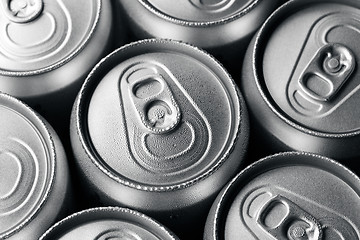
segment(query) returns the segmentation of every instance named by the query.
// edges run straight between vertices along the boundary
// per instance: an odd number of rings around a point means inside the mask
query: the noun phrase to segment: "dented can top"
[[[209,215],[205,233],[206,239],[265,239],[294,240],[307,239],[311,240],[342,239],[360,239],[359,227],[360,221],[357,213],[360,209],[360,179],[347,169],[333,160],[314,154],[299,152],[286,152],[267,157],[251,165],[234,178],[224,189],[215,202]]]
[[[41,236],[40,240],[54,239],[63,240],[79,239],[90,240],[96,239],[100,240],[111,239],[124,239],[135,240],[139,239],[160,240],[174,240],[178,239],[174,234],[158,222],[147,216],[139,212],[127,208],[111,207],[101,207],[97,208],[87,209],[69,216],[57,223]]]
[[[127,45],[114,52],[97,65],[85,82],[79,94],[72,114],[71,137],[74,153],[83,172],[102,194],[98,196],[105,202],[114,202],[154,212],[161,212],[168,214],[173,210],[183,209],[206,200],[223,186],[237,170],[242,162],[248,139],[248,122],[245,104],[234,82],[221,65],[205,52],[190,45],[171,40],[149,39]]]
[[[55,221],[62,211],[63,204],[65,200],[68,183],[67,165],[64,151],[55,133],[35,112],[18,100],[5,94],[0,93],[0,151],[0,238],[12,239],[37,238]],[[47,224],[42,223],[46,219]]]
[[[312,130],[332,134],[343,134],[359,132],[360,128],[360,122],[356,119],[360,112],[357,106],[360,92],[358,90],[360,82],[359,77],[360,49],[358,45],[358,40],[360,36],[360,14],[359,3],[352,1],[313,1],[307,4],[295,1],[287,5],[296,11],[290,14],[284,10],[278,12],[276,22],[281,21],[267,38],[263,54],[263,65],[264,85],[275,104],[281,109],[284,114],[293,121]]]

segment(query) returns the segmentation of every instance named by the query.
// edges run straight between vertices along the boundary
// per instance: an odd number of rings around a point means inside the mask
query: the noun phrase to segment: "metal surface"
[[[202,24],[204,25],[223,21],[227,19],[235,18],[239,18],[241,15],[245,15],[252,8],[259,3],[259,1],[249,0],[242,0],[238,1],[230,0],[212,1],[214,0],[206,1],[194,0],[184,1],[180,3],[174,4],[170,4],[166,2],[158,0],[140,0],[139,2],[155,14],[159,15],[160,17],[169,19],[169,21],[180,22],[178,23],[189,24],[198,25]]]
[[[44,0],[29,1],[25,0],[1,1],[0,13],[0,90],[21,99],[39,111],[46,117],[52,120],[58,118],[64,121],[61,116],[69,116],[70,109],[77,93],[88,72],[106,52],[109,45],[110,33],[112,24],[110,3],[108,1],[94,0],[90,1],[86,0],[77,1],[61,0],[52,1]]]
[[[314,154],[298,152],[286,152],[267,157],[249,166],[234,178],[223,190],[216,200],[209,215],[205,232],[205,239],[260,239],[265,240],[280,239],[293,240],[306,239],[310,240],[345,239],[360,239],[360,221],[357,214],[360,208],[360,179],[347,169],[333,160]]]
[[[129,31],[135,40],[147,38],[166,38],[173,39],[190,43],[205,49],[216,56],[230,71],[237,72],[242,60],[247,46],[254,33],[271,13],[280,5],[280,0],[266,1],[268,0],[208,0],[204,1],[200,0],[186,0],[173,2],[156,0],[138,0],[134,1],[122,0],[118,0],[122,6],[122,11],[120,12],[126,16]]]
[[[69,189],[69,178],[65,153],[59,140],[54,130],[26,105],[14,98],[4,94],[0,94],[0,206],[0,239],[37,239],[64,211],[64,207]]]
[[[198,215],[198,220],[205,215],[214,196],[239,168],[242,162],[247,145],[248,131],[247,113],[242,98],[230,76],[211,56],[196,48],[176,41],[151,39],[133,43],[117,50],[102,61],[89,75],[78,96],[72,116],[71,137],[73,148],[80,171],[98,194],[102,204],[119,204],[129,206],[140,210],[179,228],[195,223],[192,216]]]
[[[178,2],[175,4],[169,4],[168,2],[140,0],[134,1],[128,1],[124,0],[120,2],[124,8],[124,12],[129,19],[134,32],[140,38],[158,37],[163,38],[168,38],[185,41],[206,48],[212,48],[225,45],[239,40],[254,32],[266,18],[279,4],[275,1],[252,0],[250,1],[201,1],[193,0]]]
[[[356,159],[360,154],[358,143],[360,139],[359,110],[357,106],[359,101],[359,70],[358,66],[360,54],[358,43],[360,24],[360,18],[359,1],[295,1],[288,2],[276,11],[265,23],[250,45],[244,64],[241,86],[248,104],[254,123],[260,131],[262,136],[258,135],[261,140],[273,142],[272,150],[286,150],[290,149],[314,152],[341,160]]]
[[[39,240],[55,239],[62,240],[82,239],[87,240],[125,239],[130,240],[146,239],[147,240],[174,240],[178,239],[175,235],[159,223],[147,216],[139,212],[127,208],[107,207],[88,209],[71,215],[52,226]]]
[[[6,17],[13,22],[18,23],[24,23],[29,22],[35,19],[42,13],[43,7],[43,0],[38,0],[30,2],[25,1],[21,0],[11,0],[9,1],[3,1],[0,3],[2,7]]]

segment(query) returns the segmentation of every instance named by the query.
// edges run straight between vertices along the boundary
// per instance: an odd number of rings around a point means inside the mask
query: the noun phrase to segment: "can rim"
[[[151,192],[161,192],[172,191],[187,188],[198,183],[207,178],[218,170],[226,161],[234,150],[242,132],[242,126],[244,123],[244,111],[245,105],[243,103],[241,94],[233,79],[218,60],[216,60],[213,56],[201,49],[191,44],[176,40],[151,38],[152,39],[145,39],[127,44],[117,49],[105,57],[94,67],[85,80],[80,90],[74,105],[75,115],[76,129],[79,140],[87,156],[98,169],[110,178],[121,184],[134,189]],[[139,45],[152,44],[154,43],[163,43],[175,45],[179,45],[194,50],[196,54],[200,54],[204,56],[217,67],[222,74],[228,78],[230,84],[229,86],[233,90],[235,99],[234,100],[240,105],[238,113],[234,117],[238,120],[238,124],[234,128],[236,132],[231,142],[231,147],[226,149],[222,157],[213,166],[203,173],[195,178],[191,179],[179,184],[166,185],[162,186],[152,186],[136,182],[122,177],[114,173],[97,159],[101,159],[91,145],[91,141],[88,135],[87,121],[85,121],[88,106],[87,105],[89,98],[100,80],[94,81],[92,79],[97,77],[97,72],[109,70],[112,66],[107,66],[109,61],[119,55],[131,48],[138,46]]]
[[[129,208],[119,207],[107,206],[109,207],[97,207],[84,210],[74,213],[67,217],[61,220],[55,224],[44,233],[39,239],[40,240],[46,239],[50,234],[56,234],[56,230],[59,229],[68,227],[70,222],[72,221],[82,217],[82,222],[88,218],[84,219],[86,217],[93,215],[93,218],[95,218],[96,214],[105,213],[113,213],[124,214],[124,217],[129,216],[133,216],[140,220],[144,220],[150,224],[148,225],[156,228],[168,237],[169,240],[178,240],[177,236],[163,225],[156,220],[140,212],[133,210]],[[126,220],[125,218],[120,220]]]
[[[237,13],[227,17],[222,18],[222,19],[210,21],[188,21],[181,19],[173,17],[159,10],[147,2],[149,1],[147,0],[138,0],[144,7],[152,13],[161,18],[169,22],[171,22],[182,26],[197,27],[209,27],[217,25],[222,25],[236,20],[246,15],[256,7],[262,0],[252,0],[252,2],[245,8]]]
[[[6,93],[0,92],[0,99],[4,99],[15,104],[17,108],[23,110],[27,114],[26,118],[31,118],[31,123],[35,129],[39,132],[39,135],[47,146],[47,153],[48,161],[51,161],[50,176],[47,186],[44,192],[43,197],[37,206],[28,217],[24,219],[21,223],[10,231],[0,234],[0,238],[8,238],[21,231],[25,227],[32,222],[44,207],[49,198],[53,191],[53,188],[55,184],[56,174],[57,160],[56,162],[57,156],[55,147],[55,143],[50,130],[45,122],[42,117],[25,103]]]
[[[251,61],[253,73],[257,90],[258,90],[263,100],[273,113],[279,118],[287,124],[296,129],[307,134],[312,135],[317,137],[332,138],[341,138],[352,137],[360,135],[360,129],[351,132],[337,133],[329,133],[321,131],[314,130],[295,122],[285,114],[281,112],[278,108],[277,104],[272,102],[272,99],[270,95],[267,91],[262,85],[263,80],[261,62],[262,64],[262,55],[264,46],[267,41],[268,32],[272,30],[271,26],[275,26],[279,19],[292,12],[288,10],[290,10],[297,6],[306,6],[307,3],[314,3],[314,1],[308,0],[302,1],[294,0],[290,0],[281,6],[277,9],[268,17],[255,36],[254,48],[251,55]],[[315,3],[320,3],[324,2],[323,0],[319,0]]]
[[[90,30],[83,41],[82,41],[78,47],[64,58],[50,65],[39,69],[27,71],[18,71],[4,70],[0,68],[0,75],[12,77],[25,77],[29,76],[38,75],[49,72],[61,67],[62,66],[69,62],[77,56],[85,47],[90,41],[94,34],[99,24],[101,11],[102,11],[102,0],[95,0],[98,4],[94,21]]]
[[[322,163],[327,166],[331,166],[324,169],[329,171],[330,167],[335,168],[331,174],[333,174],[342,180],[352,188],[357,187],[357,193],[360,197],[360,178],[347,167],[332,159],[321,155],[309,152],[291,151],[286,152],[281,152],[262,158],[248,166],[235,176],[224,188],[221,193],[215,201],[216,205],[212,215],[214,215],[214,220],[212,223],[212,231],[211,236],[215,236],[215,239],[223,239],[224,234],[223,233],[225,222],[224,217],[230,207],[228,203],[233,200],[236,195],[237,185],[246,185],[249,181],[250,176],[250,181],[265,172],[283,166],[291,165],[294,163],[287,161],[286,163],[282,162],[276,165],[272,164],[268,164],[268,162],[273,163],[277,158],[292,157],[307,157],[316,158],[316,161],[312,161],[314,167],[318,166]],[[343,172],[339,174],[334,174],[335,170],[340,170]],[[246,178],[245,184],[240,182]],[[352,178],[352,184],[348,179]],[[256,174],[253,173],[257,170]],[[305,163],[301,164],[305,166]],[[347,179],[343,178],[347,177]]]

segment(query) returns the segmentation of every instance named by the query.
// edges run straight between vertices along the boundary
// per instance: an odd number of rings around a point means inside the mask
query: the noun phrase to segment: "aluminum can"
[[[153,37],[160,38],[168,38],[188,42],[204,49],[213,54],[225,65],[227,69],[235,71],[241,69],[241,64],[246,48],[255,32],[270,14],[273,11],[280,5],[281,0],[214,0],[191,0],[179,1],[141,0],[130,1],[128,0],[118,0],[121,4],[123,13],[128,20],[129,31],[131,32],[135,39],[140,39]]]
[[[152,240],[179,240],[172,232],[155,220],[139,212],[127,208],[113,207],[99,207],[85,210],[71,215],[60,221],[50,228],[39,240],[71,240],[75,239],[92,240],[120,239],[135,240],[141,239]]]
[[[222,239],[230,240],[235,239],[260,240],[294,240],[309,239],[313,240],[346,239],[360,239],[360,219],[358,215],[360,208],[360,180],[356,175],[339,163],[323,156],[304,152],[285,152],[266,157],[250,165],[229,182],[216,199],[209,214],[203,239],[209,240]]]
[[[71,143],[81,174],[86,180],[89,191],[97,193],[96,197],[102,205],[116,205],[127,206],[145,213],[164,223],[180,237],[179,232],[194,234],[194,228],[199,230],[216,195],[230,178],[239,171],[247,148],[248,136],[248,120],[246,108],[241,95],[231,77],[217,61],[205,52],[193,46],[172,40],[148,39],[126,45],[103,59],[91,72],[82,87],[74,106],[71,121]]]
[[[358,46],[358,40],[360,36],[360,1],[337,1],[333,0],[321,1],[294,0],[286,3],[270,16],[254,38],[247,52],[242,74],[241,87],[249,108],[254,130],[256,149],[266,145],[271,152],[290,150],[295,150],[313,152],[346,162],[356,161],[360,154],[359,144],[360,140],[360,109],[356,106],[360,103],[359,76],[360,50]]]
[[[47,122],[26,105],[20,101],[6,94],[0,93],[0,206],[0,239],[37,239],[56,221],[70,210],[70,188],[67,161],[63,147],[58,137],[55,132]]]
[[[8,0],[0,2],[0,90],[23,100],[49,121],[56,129],[58,125],[66,125],[68,130],[71,108],[82,83],[91,69],[108,51],[112,24],[112,18],[110,2],[101,0],[80,0],[76,1],[68,0]]]

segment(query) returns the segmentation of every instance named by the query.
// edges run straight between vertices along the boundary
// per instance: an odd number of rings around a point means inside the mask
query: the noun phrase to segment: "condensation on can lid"
[[[186,25],[201,25],[218,24],[222,22],[238,18],[244,15],[256,6],[260,0],[195,0],[179,1],[174,4],[166,1],[154,0],[137,0],[151,11],[163,18]]]
[[[54,146],[47,129],[44,124],[33,111],[24,104],[16,99],[5,94],[0,94],[0,196],[0,238],[10,236],[18,231],[31,221],[44,204],[51,190],[53,184],[55,173],[55,157]]]
[[[69,61],[81,51],[91,37],[98,23],[101,9],[101,0],[56,1],[50,0],[35,0],[33,1],[23,0],[0,1],[0,75],[31,75],[49,71],[60,66]]]
[[[270,97],[270,103],[275,105],[279,113],[294,122],[307,129],[328,134],[349,134],[360,131],[360,122],[357,118],[360,114],[359,101],[360,93],[359,89],[360,83],[360,48],[358,42],[360,35],[360,4],[355,1],[321,1],[290,1],[273,14],[268,20],[261,30],[262,36],[257,39],[259,46],[263,51],[258,59],[261,63],[257,64],[263,78],[260,84],[266,95]]]
[[[221,203],[223,212],[219,221],[224,221],[224,229],[218,231],[224,235],[224,239],[280,239],[291,239],[295,240],[306,239],[318,240],[323,239],[360,239],[360,219],[358,215],[360,208],[360,179],[347,169],[333,160],[315,154],[296,152],[288,152],[269,156],[251,165],[231,181],[221,198],[229,201]]]
[[[125,239],[134,240],[143,239],[156,240],[160,239],[169,240],[174,240],[178,239],[174,234],[161,225],[161,224],[141,213],[127,208],[111,207],[101,207],[99,208],[93,208],[76,213],[64,219],[57,223],[52,227],[40,238],[41,240],[52,239],[64,240],[69,239]]]
[[[177,41],[152,39],[138,42],[123,47],[108,58],[107,70],[102,72],[98,83],[88,101],[88,109],[84,117],[87,122],[89,143],[97,153],[95,164],[112,177],[127,185],[146,190],[161,191],[186,187],[200,181],[218,169],[228,157],[237,141],[247,141],[239,138],[240,128],[244,115],[237,88],[228,74],[212,57],[199,49]]]

